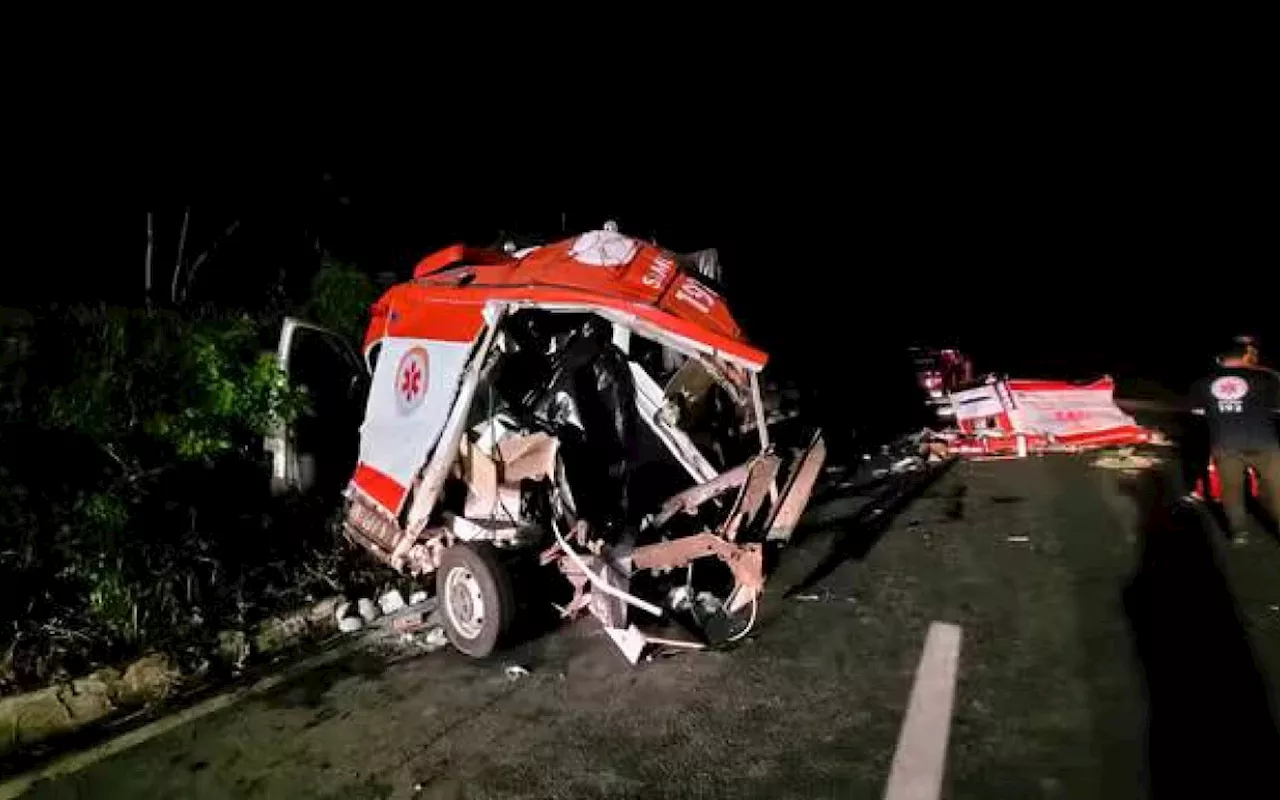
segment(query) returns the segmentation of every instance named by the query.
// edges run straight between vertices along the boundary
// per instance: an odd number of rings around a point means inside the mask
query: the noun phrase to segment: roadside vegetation
[[[376,291],[369,278],[353,266],[325,260],[302,297],[282,301],[283,291],[268,295],[268,302],[232,311],[177,302],[160,307],[50,305],[0,313],[0,695],[18,692],[157,649],[195,670],[206,662],[220,631],[241,629],[266,615],[340,590],[348,576],[347,549],[337,546],[331,527],[337,498],[270,497],[261,439],[271,426],[310,412],[305,390],[291,386],[274,362],[275,341],[284,311],[305,315],[354,338]]]

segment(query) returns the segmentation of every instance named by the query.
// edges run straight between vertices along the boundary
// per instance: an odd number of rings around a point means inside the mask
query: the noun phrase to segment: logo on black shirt
[[[1243,411],[1243,398],[1249,393],[1250,387],[1246,380],[1237,376],[1225,376],[1215,379],[1210,386],[1210,392],[1218,401],[1218,411],[1225,413],[1239,413]]]

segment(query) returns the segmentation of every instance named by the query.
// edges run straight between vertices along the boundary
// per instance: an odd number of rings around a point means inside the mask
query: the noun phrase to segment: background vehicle
[[[919,387],[927,394],[927,401],[939,416],[949,416],[953,414],[949,395],[973,381],[973,362],[960,351],[952,348],[940,349],[921,347],[909,348]]]

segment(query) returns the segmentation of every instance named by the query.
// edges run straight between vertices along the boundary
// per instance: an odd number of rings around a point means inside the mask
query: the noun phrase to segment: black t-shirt
[[[1197,383],[1193,391],[1194,406],[1203,410],[1207,420],[1211,446],[1231,450],[1244,450],[1277,446],[1280,442],[1277,432],[1275,411],[1280,408],[1280,374],[1261,368],[1221,366],[1206,378]]]

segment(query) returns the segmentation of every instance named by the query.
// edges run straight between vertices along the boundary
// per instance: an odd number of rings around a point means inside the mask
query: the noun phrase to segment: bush
[[[349,264],[326,257],[312,282],[310,299],[306,307],[305,312],[310,321],[338,332],[357,345],[362,342],[371,306],[377,298],[377,288],[366,273]]]
[[[311,504],[270,499],[262,463],[262,436],[274,425],[294,419],[305,402],[264,351],[278,329],[273,323],[228,315],[181,316],[175,313],[109,308],[71,307],[24,315],[19,324],[1,317],[0,384],[0,694],[154,647],[178,648],[197,658],[221,628],[241,626],[278,608],[337,588],[330,575],[338,558],[325,517],[333,512],[332,501]]]

